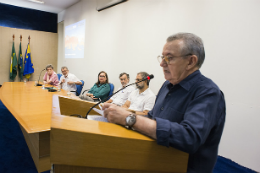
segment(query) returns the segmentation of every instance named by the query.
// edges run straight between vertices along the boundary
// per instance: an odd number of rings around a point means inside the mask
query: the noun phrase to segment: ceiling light
[[[44,1],[38,0],[27,0],[29,1],[37,3],[44,4]]]

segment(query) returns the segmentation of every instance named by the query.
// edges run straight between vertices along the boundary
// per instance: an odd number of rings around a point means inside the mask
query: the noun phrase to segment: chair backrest
[[[80,95],[84,85],[84,81],[83,80],[79,80],[82,82],[82,85],[76,85],[77,89],[76,91],[76,95],[79,96]]]
[[[59,73],[57,74],[58,76],[59,81],[61,79],[59,78],[63,75]]]
[[[114,85],[111,83],[109,83],[110,87],[110,90],[109,95],[112,95],[114,91]]]

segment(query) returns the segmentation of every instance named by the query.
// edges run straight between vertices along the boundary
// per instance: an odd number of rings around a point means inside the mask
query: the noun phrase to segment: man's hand
[[[109,122],[122,125],[125,126],[126,124],[126,117],[132,113],[128,111],[121,107],[119,107],[113,104],[108,103],[104,103],[103,107],[102,105],[102,110],[104,110],[104,115],[108,120]],[[136,131],[141,132],[141,133],[151,137],[154,139],[156,139],[156,127],[157,125],[155,120],[149,119],[149,118],[137,115],[136,118],[136,122],[133,126],[133,127]]]
[[[85,93],[87,94],[85,95],[90,97],[94,95],[90,93]]]
[[[109,122],[117,124],[124,125],[125,127],[126,123],[126,117],[130,114],[132,113],[128,111],[123,108],[117,106],[113,104],[108,103],[104,103],[103,107],[102,108],[104,111],[104,115],[108,120]]]
[[[65,79],[61,79],[63,80],[60,82],[65,83]]]
[[[71,81],[69,81],[68,80],[67,84],[71,85],[75,83]]]

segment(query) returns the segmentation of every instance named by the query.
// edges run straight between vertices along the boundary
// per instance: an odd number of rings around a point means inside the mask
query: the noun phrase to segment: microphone
[[[42,84],[39,84],[40,77],[43,70],[44,72],[45,70],[44,68],[40,73],[39,77],[38,82],[36,85],[37,86],[42,86]]]
[[[110,95],[103,100],[100,101],[96,104],[90,108],[86,115],[85,119],[87,119],[87,117],[89,113],[92,109],[98,105],[103,101],[104,102],[108,100],[108,98],[109,98],[116,94],[124,89],[129,86],[134,85],[143,81],[150,80],[154,78],[154,75],[152,74],[148,76],[140,81],[127,85],[116,92]]]

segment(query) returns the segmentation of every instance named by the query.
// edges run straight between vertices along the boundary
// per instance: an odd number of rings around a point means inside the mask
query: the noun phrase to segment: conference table
[[[56,172],[70,172],[74,168],[77,170],[81,169],[81,172],[102,172],[100,168],[104,169],[104,172],[125,172],[126,170],[132,172],[170,172],[186,172],[188,158],[188,154],[173,148],[169,148],[157,145],[153,139],[139,133],[115,124],[90,120],[67,116],[75,113],[83,115],[88,109],[89,102],[81,100],[73,94],[67,97],[67,91],[63,90],[59,92],[49,92],[40,86],[35,86],[35,82],[5,82],[0,90],[0,99],[16,119],[18,121],[38,172],[50,170],[52,164],[56,165]],[[101,149],[95,146],[102,146]]]
[[[5,82],[1,88],[0,93],[0,98],[3,103],[16,119],[19,123],[20,127],[22,131],[35,164],[38,172],[42,172],[51,169],[50,162],[50,130],[51,126],[52,104],[52,98],[53,94],[59,94],[57,95],[67,96],[67,91],[63,90],[59,92],[50,92],[46,89],[44,89],[40,86],[35,86],[35,81],[25,82]],[[73,93],[71,96],[74,97]]]

